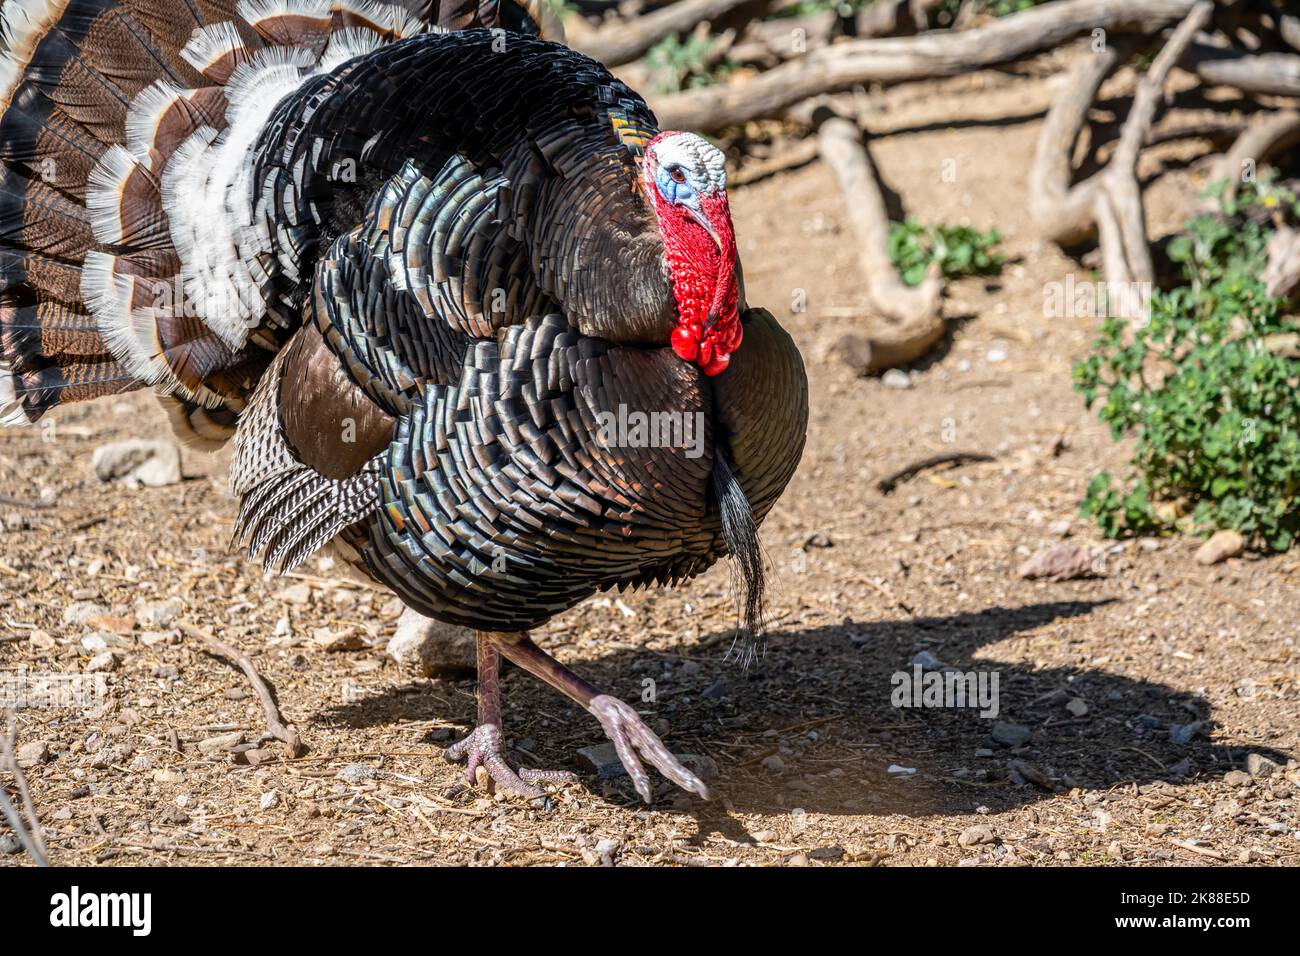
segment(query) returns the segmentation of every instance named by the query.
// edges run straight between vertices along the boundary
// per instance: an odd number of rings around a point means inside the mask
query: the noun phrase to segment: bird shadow
[[[695,815],[701,830],[746,839],[733,813],[814,813],[919,817],[1010,810],[1075,788],[1098,790],[1163,781],[1176,785],[1223,773],[1241,762],[1246,751],[1212,741],[1213,709],[1202,695],[1107,669],[1104,659],[1091,666],[1042,666],[981,655],[981,648],[1029,632],[1048,645],[1070,640],[1068,621],[1093,614],[1113,601],[1078,601],[1037,603],[899,620],[853,620],[827,626],[778,628],[766,635],[761,661],[747,671],[725,659],[732,632],[719,630],[674,650],[648,650],[624,645],[572,666],[603,691],[629,699],[676,753],[708,756],[717,766],[713,803],[703,804],[663,783],[656,797],[660,804]],[[517,670],[503,678],[506,731],[549,768],[578,768],[573,750],[603,740],[599,728],[581,709]],[[360,727],[438,716],[473,724],[473,681],[432,680],[334,707],[316,718]],[[899,706],[898,687],[915,679],[914,660],[921,651],[956,672],[982,674],[987,692],[996,687],[996,716],[978,706]],[[639,805],[626,776],[592,782],[587,785],[613,803]],[[1289,755],[1253,746],[1252,751],[1284,764]]]

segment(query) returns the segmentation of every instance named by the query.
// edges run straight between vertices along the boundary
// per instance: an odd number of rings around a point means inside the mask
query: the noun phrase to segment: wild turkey
[[[54,406],[150,385],[162,395],[178,435],[204,449],[235,439],[232,488],[241,500],[235,535],[270,568],[289,569],[329,545],[420,613],[478,631],[479,727],[447,754],[484,767],[501,787],[534,797],[551,774],[512,770],[502,755],[497,675],[501,655],[565,693],[597,717],[645,800],[652,796],[643,758],[685,789],[708,794],[625,703],[601,693],[543,652],[525,633],[601,589],[682,581],[730,552],[745,581],[747,627],[758,624],[763,574],[755,530],[788,482],[802,452],[807,414],[805,374],[797,348],[767,312],[746,306],[719,150],[691,133],[659,132],[645,103],[598,64],[536,34],[554,31],[540,0],[383,3],[367,0],[7,0],[0,80],[0,421],[33,422]]]

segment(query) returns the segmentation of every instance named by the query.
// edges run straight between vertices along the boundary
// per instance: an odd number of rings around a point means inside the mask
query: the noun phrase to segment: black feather
[[[723,450],[719,448],[715,455],[711,478],[713,492],[718,504],[722,529],[735,573],[744,587],[743,613],[733,646],[742,667],[747,668],[756,661],[761,652],[759,641],[764,624],[765,580],[763,558],[756,522],[749,502]]]

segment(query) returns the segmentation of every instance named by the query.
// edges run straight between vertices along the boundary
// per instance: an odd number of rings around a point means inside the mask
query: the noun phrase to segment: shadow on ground
[[[1076,787],[1093,790],[1161,781],[1176,783],[1228,770],[1245,754],[1208,740],[1214,717],[1204,698],[1157,683],[1086,667],[1036,668],[980,658],[979,649],[1011,636],[1096,612],[1108,601],[1050,602],[896,621],[849,622],[832,626],[769,633],[762,661],[748,672],[722,660],[730,635],[714,634],[673,654],[619,650],[574,666],[600,688],[634,702],[641,699],[646,680],[654,681],[655,701],[637,705],[677,752],[709,755],[720,765],[713,804],[700,806],[662,786],[659,800],[698,816],[701,828],[740,838],[728,812],[785,813],[797,808],[820,813],[921,816],[969,813],[981,805],[1000,812]],[[602,740],[596,721],[522,672],[512,671],[504,682],[506,732],[555,769],[579,767],[574,750]],[[997,671],[1000,712],[994,721],[971,709],[896,709],[891,703],[894,673],[907,670],[920,649],[962,671]],[[467,729],[473,720],[472,681],[434,681],[400,688],[319,714],[318,721],[371,727],[436,715],[463,721]],[[637,805],[626,778],[597,782],[587,784],[614,802]],[[990,738],[997,719],[1026,728],[1029,742],[1011,748]],[[1088,712],[1074,714],[1064,706],[1070,698],[1082,701]],[[916,774],[888,773],[891,764],[916,769]],[[1289,755],[1253,748],[1282,763]]]

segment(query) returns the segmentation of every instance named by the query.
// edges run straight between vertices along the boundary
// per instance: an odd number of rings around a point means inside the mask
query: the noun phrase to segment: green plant
[[[942,225],[926,226],[909,217],[904,223],[890,223],[889,253],[904,282],[911,286],[920,285],[932,263],[937,263],[943,276],[952,278],[968,275],[991,275],[999,272],[1004,260],[994,249],[1001,239],[997,230],[982,232],[968,227]]]
[[[1047,0],[974,0],[973,12],[987,12],[996,17],[1002,17],[1027,10]],[[943,0],[935,9],[934,22],[941,26],[950,26],[955,20],[963,5],[971,0]]]
[[[1300,322],[1266,294],[1262,280],[1268,239],[1277,224],[1300,216],[1295,196],[1268,177],[1245,185],[1234,199],[1226,199],[1222,183],[1211,192],[1220,198],[1220,213],[1195,217],[1167,251],[1180,266],[1186,283],[1170,290],[1153,290],[1147,317],[1133,321],[1112,317],[1104,319],[1093,355],[1074,366],[1074,384],[1118,440],[1127,436],[1135,439],[1127,476],[1121,481],[1105,471],[1092,479],[1081,508],[1109,536],[1182,530],[1203,533],[1224,527],[1237,530],[1258,546],[1285,551],[1300,530],[1300,363],[1286,355],[1277,338],[1300,330]]]
[[[706,34],[692,33],[682,37],[671,35],[664,38],[647,52],[644,61],[652,76],[652,85],[657,93],[666,94],[713,84],[722,80],[734,67],[726,62],[711,65],[711,53],[716,39]]]

